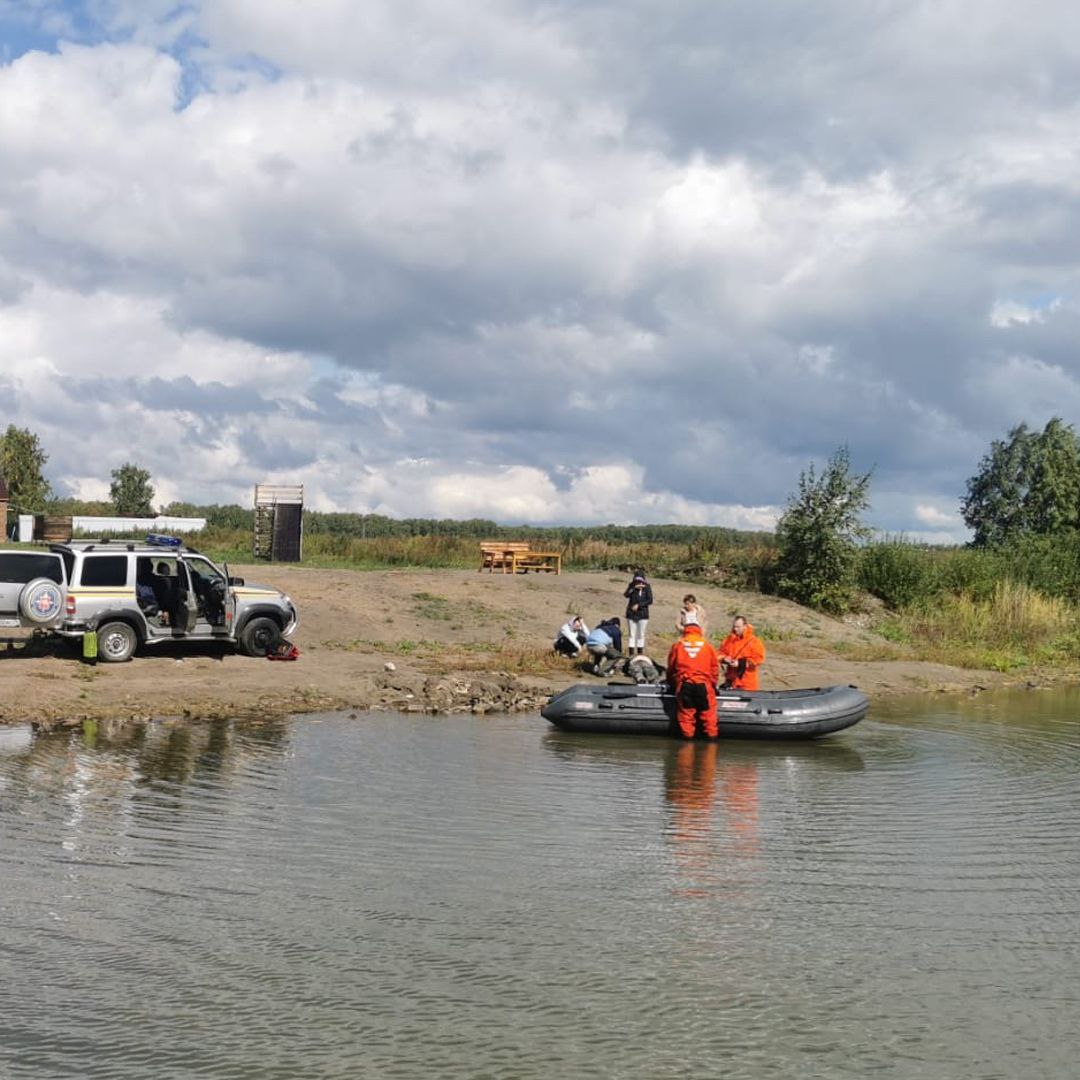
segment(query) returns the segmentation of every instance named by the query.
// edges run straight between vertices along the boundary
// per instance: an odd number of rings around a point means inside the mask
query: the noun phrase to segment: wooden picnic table
[[[481,553],[481,562],[478,569],[493,572],[497,569],[506,574],[526,573],[530,570],[550,572],[561,574],[561,551],[533,551],[527,542],[505,541],[484,541],[480,543]]]
[[[523,553],[515,552],[512,557],[512,573],[526,573],[530,570],[549,572],[561,574],[561,552],[553,551],[534,551],[530,549]]]

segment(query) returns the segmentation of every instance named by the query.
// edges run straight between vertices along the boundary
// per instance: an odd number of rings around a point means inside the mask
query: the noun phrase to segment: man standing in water
[[[698,720],[702,722],[706,736],[714,739],[718,734],[716,691],[720,668],[718,654],[712,645],[704,638],[693,614],[687,614],[683,634],[670,650],[667,665],[668,679],[675,692],[677,704],[677,719],[682,736],[689,739],[694,737]]]
[[[765,659],[765,648],[760,639],[755,636],[753,628],[742,615],[738,615],[733,619],[732,630],[720,647],[720,659],[725,671],[725,688],[753,691],[759,690],[758,669]]]

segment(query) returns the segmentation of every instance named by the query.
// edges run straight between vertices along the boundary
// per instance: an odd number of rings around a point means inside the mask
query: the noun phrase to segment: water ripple
[[[0,964],[13,974],[0,982],[0,1074],[7,1078],[284,1077],[705,1077],[1070,1075],[1080,1042],[1070,1021],[1077,995],[1080,794],[1073,778],[1080,735],[1072,700],[1056,708],[1049,698],[1018,720],[1012,700],[872,717],[841,739],[806,745],[712,744],[571,737],[545,731],[535,718],[326,717],[323,723],[175,727],[162,723],[86,741],[75,735],[13,741],[0,757]]]

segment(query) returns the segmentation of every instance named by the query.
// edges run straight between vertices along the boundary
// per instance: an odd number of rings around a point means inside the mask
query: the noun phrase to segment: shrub
[[[975,601],[986,601],[991,598],[996,587],[1002,579],[1005,570],[1004,561],[999,553],[993,550],[955,549],[940,553],[935,563],[933,592],[964,595]]]
[[[896,610],[909,605],[932,594],[936,586],[934,571],[928,551],[900,539],[888,539],[868,545],[859,552],[858,577],[861,587],[880,599],[891,609]]]
[[[859,516],[867,508],[870,474],[856,475],[851,472],[848,450],[842,446],[833,455],[819,477],[812,466],[800,475],[797,493],[791,496],[777,526],[779,555],[776,566],[776,589],[782,595],[802,604],[841,615],[849,608],[854,589],[859,540],[868,533]]]

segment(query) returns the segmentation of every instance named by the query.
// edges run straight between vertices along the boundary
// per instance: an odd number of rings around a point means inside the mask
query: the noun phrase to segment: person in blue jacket
[[[598,675],[605,675],[610,673],[622,657],[621,652],[622,639],[620,623],[616,616],[603,621],[587,636],[585,645],[594,661],[593,672]]]

